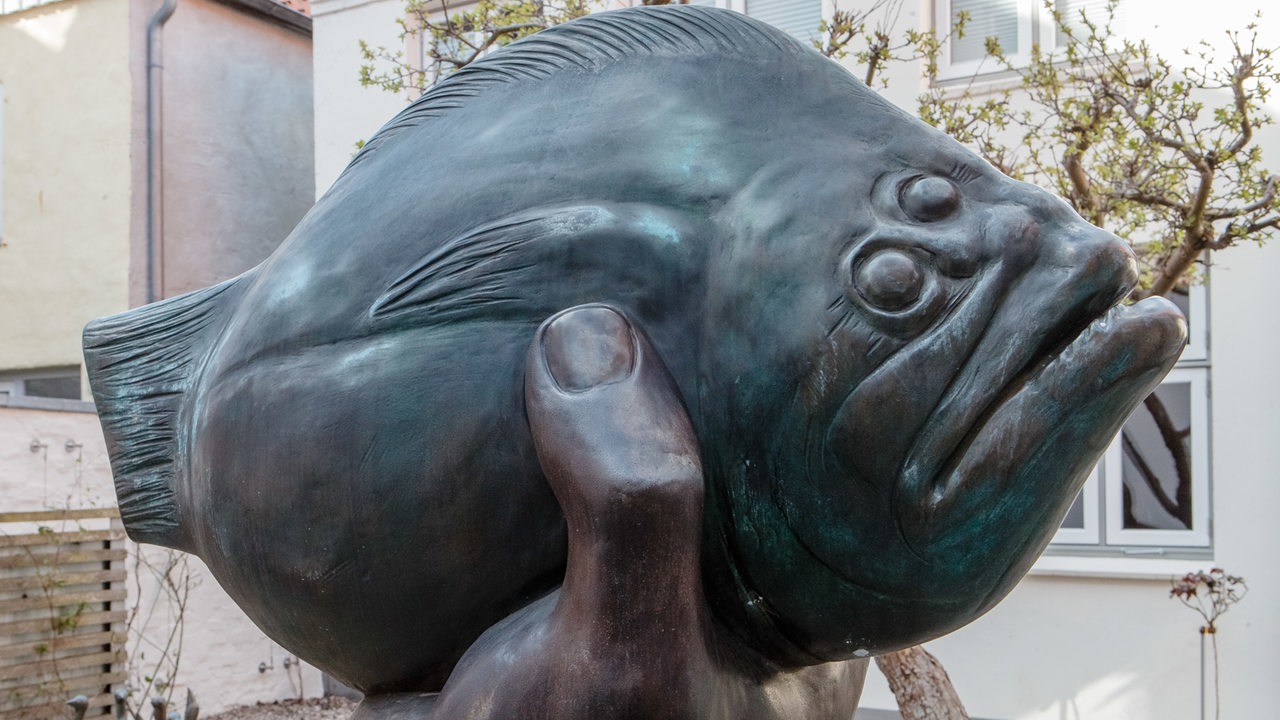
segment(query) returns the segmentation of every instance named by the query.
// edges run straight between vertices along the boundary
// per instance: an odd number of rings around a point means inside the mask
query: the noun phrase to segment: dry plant
[[[1220,716],[1219,659],[1217,640],[1217,620],[1233,605],[1239,602],[1248,593],[1248,587],[1242,577],[1230,575],[1220,568],[1214,568],[1207,572],[1201,571],[1189,573],[1171,583],[1170,597],[1179,600],[1182,604],[1198,613],[1205,623],[1199,628],[1202,638],[1208,636],[1212,649],[1215,719]]]
[[[187,605],[192,591],[198,583],[189,566],[189,555],[177,550],[133,545],[131,549],[131,572],[135,601],[128,618],[127,629],[135,644],[135,652],[130,654],[128,666],[129,686],[127,692],[117,695],[117,707],[134,720],[144,720],[143,703],[149,698],[153,708],[159,703],[166,707],[171,703],[181,665]],[[194,699],[188,690],[188,705],[194,705]]]

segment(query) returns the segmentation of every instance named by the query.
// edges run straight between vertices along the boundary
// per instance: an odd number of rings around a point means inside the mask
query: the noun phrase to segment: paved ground
[[[355,708],[355,702],[337,697],[324,698],[300,701],[296,700],[288,700],[275,703],[261,703],[250,706],[240,706],[206,717],[202,715],[201,720],[346,720]]]

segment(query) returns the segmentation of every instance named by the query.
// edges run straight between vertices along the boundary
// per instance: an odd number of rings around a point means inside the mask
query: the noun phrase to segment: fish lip
[[[1145,352],[1135,354],[1130,364],[1115,377],[1109,379],[1103,392],[1161,366],[1171,365],[1186,343],[1186,325],[1180,309],[1162,297],[1151,297],[1128,306],[1118,301],[1091,319],[1065,341],[1033,354],[1025,366],[1000,388],[989,395],[984,407],[949,450],[942,453],[912,452],[904,464],[898,502],[908,504],[898,509],[899,522],[912,504],[922,504],[926,512],[933,512],[969,485],[958,473],[965,459],[991,439],[989,429],[1000,413],[1032,390],[1054,380],[1079,387],[1108,358],[1107,351],[1133,349],[1147,340]],[[1084,397],[1068,403],[1057,414],[1057,421],[1063,421],[1082,411],[1086,403]],[[925,558],[925,553],[906,528],[902,528],[903,537],[918,556]],[[1148,332],[1162,323],[1168,326],[1163,332]]]
[[[1016,364],[1017,369],[1009,372],[1002,384],[980,398],[981,406],[974,412],[959,411],[958,417],[946,417],[962,394],[971,369],[979,364],[990,341],[987,337],[980,339],[970,350],[967,360],[951,379],[939,398],[921,433],[915,437],[902,465],[902,483],[906,497],[915,499],[925,495],[921,488],[936,484],[956,462],[994,414],[1039,372],[1084,338],[1091,328],[1119,309],[1124,298],[1130,295],[1137,283],[1136,274],[1113,284],[1108,290],[1090,293],[1089,297],[1072,306],[1041,328],[1042,338]],[[1000,322],[999,318],[988,319],[987,332]],[[1090,312],[1088,304],[1097,301],[1097,310]]]

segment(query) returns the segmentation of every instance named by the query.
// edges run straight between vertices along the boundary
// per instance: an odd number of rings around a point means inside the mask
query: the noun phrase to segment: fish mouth
[[[949,420],[930,421],[907,455],[897,498],[897,513],[903,538],[918,555],[925,558],[929,545],[954,524],[953,512],[981,512],[984,502],[994,502],[1016,485],[1016,491],[1052,503],[1068,502],[1135,403],[1152,390],[1176,360],[1186,342],[1186,322],[1179,309],[1166,299],[1155,297],[1130,305],[1116,304],[1074,331],[1048,334],[1067,339],[1035,354],[1013,378],[988,396],[987,403],[954,413]],[[1025,478],[1025,468],[1043,466],[1045,454],[1061,454],[1063,468],[1083,465],[1085,472],[1042,473],[1043,477]],[[964,387],[950,386],[938,408],[966,408]],[[1082,455],[1091,458],[1087,463],[1077,462]]]

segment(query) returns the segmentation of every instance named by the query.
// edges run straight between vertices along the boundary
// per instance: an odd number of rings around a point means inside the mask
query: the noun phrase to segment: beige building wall
[[[4,89],[2,156],[0,166],[3,177],[3,242],[0,246],[0,307],[7,309],[0,321],[0,370],[81,365],[80,330],[89,319],[126,309],[130,199],[130,95],[127,3],[116,0],[68,0],[0,16],[0,83]]]
[[[180,0],[174,13],[161,29],[163,48],[163,228],[156,296],[169,297],[212,285],[239,274],[260,263],[289,233],[314,202],[313,120],[309,20],[268,0],[227,2],[212,0]],[[145,303],[145,145],[140,144],[134,243],[135,262],[130,282],[133,305]],[[140,38],[134,67],[144,71],[145,25],[159,3],[134,0],[135,28]],[[135,73],[137,92],[145,101],[135,104],[136,126],[146,129],[145,73]],[[262,12],[275,11],[291,22],[265,20]]]

